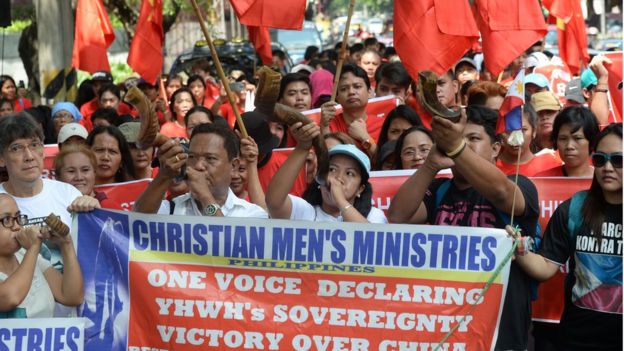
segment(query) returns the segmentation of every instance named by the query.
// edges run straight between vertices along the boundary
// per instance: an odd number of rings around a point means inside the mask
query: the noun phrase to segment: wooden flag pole
[[[347,22],[346,22],[342,41],[340,54],[339,59],[337,63],[333,86],[332,93],[330,101],[335,102],[336,97],[338,88],[338,84],[342,69],[343,64],[346,56],[346,49],[347,47],[349,30],[354,9],[355,4],[355,0],[350,0],[348,10]]]
[[[224,88],[229,101],[236,117],[236,121],[240,130],[242,137],[244,138],[248,137],[248,135],[238,108],[233,94],[230,89],[228,80],[224,72],[214,45],[209,33],[209,32],[196,0],[190,0],[199,21],[199,23],[210,50],[213,61],[215,64],[219,78]]]

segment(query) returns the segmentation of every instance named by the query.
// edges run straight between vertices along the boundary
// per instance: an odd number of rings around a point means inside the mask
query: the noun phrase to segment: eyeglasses
[[[406,159],[413,159],[417,154],[423,157],[426,157],[430,151],[429,149],[421,149],[423,150],[417,149],[409,148],[404,150],[400,153],[400,157]]]
[[[612,166],[615,168],[622,168],[623,154],[622,152],[617,152],[609,154],[601,152],[595,152],[591,157],[592,162],[595,167],[601,167],[605,166],[607,162],[611,162]]]
[[[8,151],[12,154],[20,154],[20,155],[25,153],[26,149],[30,150],[32,152],[37,152],[41,150],[43,148],[44,144],[40,141],[34,141],[29,144],[15,144],[11,145],[8,147]]]
[[[0,221],[4,227],[9,229],[13,227],[15,223],[17,223],[21,226],[27,225],[28,221],[28,216],[24,214],[19,214],[21,215],[3,217]]]
[[[73,115],[69,113],[62,112],[58,112],[57,114],[53,116],[54,121],[55,120],[66,121],[73,121],[74,119]]]

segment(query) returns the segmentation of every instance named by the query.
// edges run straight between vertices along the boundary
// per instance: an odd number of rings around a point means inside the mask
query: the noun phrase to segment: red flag
[[[75,32],[74,45],[72,57],[72,66],[79,69],[93,73],[100,70],[110,71],[110,67],[107,55],[107,49],[115,39],[115,35],[110,21],[101,0],[78,0],[76,10]]]
[[[609,97],[611,102],[612,112],[609,117],[609,123],[616,122],[622,122],[623,118],[623,96],[622,92],[623,70],[623,54],[621,50],[617,52],[606,52],[602,54],[608,58],[613,62],[609,65],[605,65],[609,73],[609,78],[608,83],[609,89]]]
[[[549,7],[550,15],[556,18],[558,37],[559,55],[568,66],[573,74],[579,74],[582,66],[586,66],[589,61],[587,35],[580,2],[579,0],[553,0]]]
[[[306,0],[230,0],[233,7],[241,23],[248,26],[260,26],[285,29],[302,30],[306,5]]]
[[[162,46],[164,41],[163,26],[163,7],[162,0],[143,0],[140,14],[129,52],[127,62],[131,68],[150,84],[154,84],[161,71],[163,64]]]
[[[479,34],[468,1],[462,0],[394,0],[394,44],[397,52],[412,78],[417,79],[417,71],[431,70],[440,75],[444,74],[466,53],[479,38]]]
[[[272,52],[271,41],[269,31],[267,27],[247,26],[250,43],[251,42],[253,44],[262,61],[263,64],[268,65],[272,64]]]
[[[547,32],[547,27],[542,13],[540,3],[536,0],[476,0],[476,19],[482,36],[484,59],[487,68],[493,75],[497,75],[509,64],[533,44],[544,37]]]

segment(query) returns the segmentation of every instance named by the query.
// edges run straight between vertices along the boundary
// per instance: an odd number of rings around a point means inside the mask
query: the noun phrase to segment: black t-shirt
[[[574,239],[569,235],[568,224],[570,200],[566,200],[558,207],[551,218],[544,234],[543,244],[539,252],[544,258],[563,265],[570,257],[569,266],[570,271],[565,282],[565,303],[560,325],[560,341],[564,350],[622,350],[623,325],[622,318],[622,205],[608,205],[604,212],[605,216],[601,242],[586,227],[579,223],[577,233]],[[578,214],[576,218],[583,218]]]
[[[439,202],[439,206],[435,206],[438,187],[447,181],[453,181],[445,179],[435,179],[430,186],[425,196],[424,200],[430,224],[441,225],[463,226],[493,228],[503,228],[508,224],[503,219],[500,212],[484,197],[472,187],[461,191],[452,183]],[[512,262],[506,296],[505,297],[495,350],[527,350],[528,337],[531,314],[531,305],[530,286],[531,280],[518,265]],[[519,191],[523,194],[525,202],[525,211],[523,215],[514,217],[514,223],[520,227],[524,236],[534,236],[539,212],[537,191],[533,183],[527,178],[519,175],[518,180]],[[515,176],[509,176],[512,181]]]

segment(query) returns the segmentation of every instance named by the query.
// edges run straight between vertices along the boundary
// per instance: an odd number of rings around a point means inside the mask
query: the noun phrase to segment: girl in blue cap
[[[371,205],[372,187],[368,180],[370,169],[370,159],[354,145],[345,144],[337,145],[329,150],[329,173],[321,186],[315,181],[308,187],[302,198],[288,194],[305,162],[314,138],[320,134],[320,127],[312,123],[305,125],[297,123],[290,128],[297,145],[286,161],[274,176],[267,189],[266,202],[271,218],[298,220],[388,223],[384,213]]]

